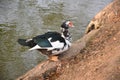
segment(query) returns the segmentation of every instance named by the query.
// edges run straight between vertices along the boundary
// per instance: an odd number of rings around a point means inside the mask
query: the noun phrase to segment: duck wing
[[[42,35],[40,35],[33,38],[34,43],[35,43],[41,47],[52,47],[52,46],[49,41],[47,36],[44,34]]]
[[[65,39],[62,37],[61,38],[61,34],[57,32],[48,32],[42,35],[39,35],[35,37],[32,39],[36,45],[36,46],[33,47],[29,50],[38,49],[48,49],[49,48],[51,50],[55,48],[61,48],[65,46],[63,45],[66,45]]]

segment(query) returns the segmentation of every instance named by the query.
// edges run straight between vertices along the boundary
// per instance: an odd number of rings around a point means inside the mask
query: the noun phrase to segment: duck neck
[[[62,29],[62,35],[65,39],[70,40],[71,36],[68,29],[64,29],[63,31]]]

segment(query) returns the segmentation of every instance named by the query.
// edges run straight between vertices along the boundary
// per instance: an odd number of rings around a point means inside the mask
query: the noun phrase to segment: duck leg
[[[49,56],[49,60],[54,61],[59,61],[58,56]]]

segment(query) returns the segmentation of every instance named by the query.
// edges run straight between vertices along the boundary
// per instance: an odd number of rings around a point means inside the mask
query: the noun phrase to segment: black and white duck
[[[46,34],[39,35],[35,37],[34,37],[31,39],[18,39],[18,43],[22,45],[23,46],[28,46],[31,48],[28,50],[38,50],[43,54],[47,55],[48,56],[50,60],[57,61],[58,61],[58,55],[64,52],[65,51],[67,51],[71,45],[71,36],[68,29],[75,26],[73,24],[70,20],[68,20],[64,22],[63,23],[61,26],[61,33],[57,32],[49,32],[51,31],[44,33]]]

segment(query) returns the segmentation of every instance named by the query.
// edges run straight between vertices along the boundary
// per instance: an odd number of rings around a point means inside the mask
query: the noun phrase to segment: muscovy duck
[[[73,23],[69,20],[68,20],[64,22],[63,23],[61,26],[61,33],[55,32],[48,32],[44,34],[40,35],[37,36],[32,38],[33,39],[18,39],[18,43],[22,45],[23,46],[28,46],[31,48],[28,50],[38,50],[43,54],[47,55],[48,56],[50,60],[57,61],[58,61],[58,54],[60,54],[67,50],[68,50],[71,45],[71,36],[68,30],[70,27],[74,27]]]

